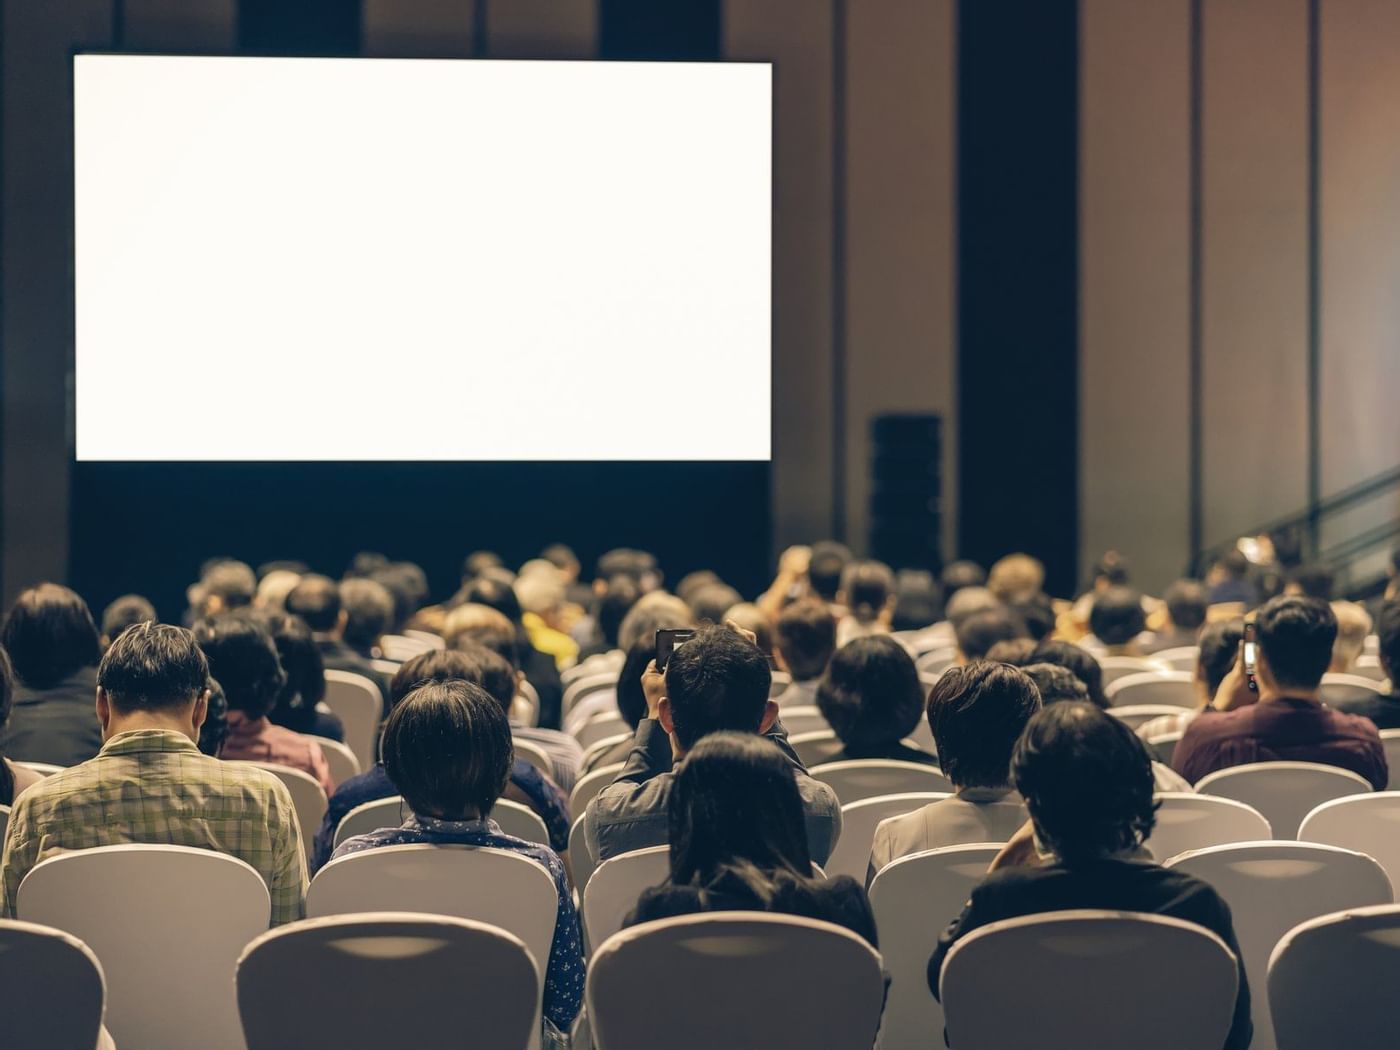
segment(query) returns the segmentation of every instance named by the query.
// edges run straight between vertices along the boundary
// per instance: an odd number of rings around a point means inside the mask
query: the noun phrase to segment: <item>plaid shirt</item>
[[[308,874],[291,795],[275,776],[253,766],[223,761],[203,755],[186,735],[170,730],[141,730],[120,733],[108,740],[95,758],[54,775],[29,788],[15,800],[0,862],[3,885],[0,914],[14,918],[18,888],[25,875],[42,860],[66,851],[125,844],[168,844],[210,849],[247,861],[263,878],[270,891],[272,925],[286,923],[302,917]]]

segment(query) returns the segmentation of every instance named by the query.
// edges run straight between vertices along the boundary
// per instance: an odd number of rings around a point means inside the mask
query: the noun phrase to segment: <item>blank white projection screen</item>
[[[369,60],[85,55],[75,57],[76,451],[78,460],[765,460],[770,457],[771,65],[740,64]]]

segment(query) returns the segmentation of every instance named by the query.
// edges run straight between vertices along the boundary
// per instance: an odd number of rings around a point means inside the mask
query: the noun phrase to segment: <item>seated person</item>
[[[516,758],[511,764],[509,778],[501,797],[526,805],[544,821],[549,835],[551,848],[567,861],[567,849],[570,826],[567,796],[528,760]],[[314,873],[331,857],[336,829],[343,817],[358,805],[398,794],[382,760],[372,768],[342,783],[329,800],[327,813],[315,837],[311,866]],[[416,687],[426,682],[465,681],[482,687],[485,674],[482,664],[464,652],[453,650],[433,650],[415,657],[402,665],[393,677],[390,689],[391,704],[396,706]]]
[[[1001,642],[1028,637],[1025,625],[1014,612],[1003,606],[998,606],[976,612],[958,621],[955,630],[957,645],[958,663],[965,664],[985,659],[994,645]]]
[[[639,724],[631,753],[617,779],[590,802],[585,815],[584,836],[596,863],[633,850],[667,843],[667,808],[674,781],[672,766],[709,733],[728,730],[768,735],[784,752],[794,768],[806,818],[809,847],[814,861],[825,864],[841,831],[840,804],[830,786],[810,778],[789,744],[778,718],[778,705],[768,697],[772,679],[768,662],[751,639],[726,626],[700,627],[692,639],[672,653],[664,674],[650,664],[642,679],[648,714]]]
[[[584,984],[584,967],[579,926],[563,862],[550,848],[506,835],[489,817],[510,776],[513,758],[510,728],[500,703],[477,685],[462,680],[428,681],[416,687],[396,705],[384,729],[382,763],[397,793],[402,795],[411,814],[400,828],[383,829],[347,839],[335,851],[331,861],[380,847],[417,844],[483,846],[518,853],[540,864],[553,878],[557,892],[557,919],[543,989],[543,1017],[566,1033],[580,1009]]]
[[[1166,733],[1183,732],[1199,712],[1210,706],[1225,679],[1240,657],[1240,648],[1243,637],[1243,621],[1236,619],[1214,621],[1204,626],[1198,636],[1198,656],[1192,684],[1195,692],[1196,704],[1194,708],[1182,710],[1178,713],[1154,718],[1140,725],[1135,732],[1145,741]],[[1244,679],[1237,678],[1232,681],[1243,687]]]
[[[325,669],[354,673],[370,680],[379,688],[387,707],[387,677],[377,671],[368,659],[346,644],[343,636],[350,617],[342,604],[338,584],[333,580],[320,574],[304,574],[284,599],[285,612],[300,618],[311,629]]]
[[[1164,915],[1190,921],[1215,933],[1240,958],[1229,907],[1209,885],[1189,875],[1157,865],[1144,849],[1155,823],[1152,774],[1146,748],[1124,723],[1088,704],[1071,702],[1049,705],[1033,718],[1014,749],[1011,776],[1032,817],[997,857],[962,912],[941,937],[928,966],[928,984],[935,998],[939,998],[939,979],[946,953],[962,937],[993,922],[1022,916],[1076,909],[1104,909]],[[1233,1024],[1226,1050],[1249,1047],[1252,1036],[1249,989],[1242,962]]]
[[[1024,803],[1009,781],[1011,752],[1030,718],[1041,709],[1042,699],[1032,679],[1021,670],[1001,664],[983,662],[947,671],[932,688],[927,705],[927,715],[944,772],[955,785],[956,795],[881,822],[875,832],[867,884],[882,867],[903,856],[925,850],[971,843],[1008,841],[1028,819]]]
[[[642,676],[656,653],[654,637],[636,642],[627,654],[616,684],[616,707],[630,731],[626,737],[607,748],[587,755],[580,767],[580,777],[601,767],[625,762],[633,747],[636,729],[648,711],[642,685]]]
[[[1105,709],[1110,705],[1104,690],[1102,669],[1096,658],[1086,650],[1073,643],[1054,639],[1041,642],[1030,657],[1029,663],[1049,663],[1064,667],[1075,675],[1086,686],[1090,702]]]
[[[1025,553],[1013,553],[1002,558],[993,564],[987,576],[986,586],[999,600],[1009,605],[1040,594],[1044,583],[1045,570],[1043,564],[1037,559]]]
[[[1331,607],[1338,623],[1338,630],[1331,661],[1328,669],[1329,673],[1351,674],[1355,672],[1356,663],[1364,648],[1365,641],[1372,631],[1372,617],[1362,605],[1347,601],[1333,601]]]
[[[222,684],[228,703],[228,731],[222,755],[225,760],[267,762],[299,770],[313,777],[330,797],[336,788],[320,745],[310,737],[271,722],[268,715],[287,682],[273,640],[264,627],[246,613],[233,613],[200,620],[193,628],[195,638],[209,662],[212,675]]]
[[[1266,603],[1256,614],[1258,693],[1233,688],[1229,675],[1210,706],[1191,722],[1175,749],[1174,766],[1192,783],[1217,770],[1250,763],[1281,760],[1321,763],[1348,769],[1367,779],[1377,791],[1385,790],[1388,779],[1387,760],[1377,728],[1367,719],[1328,708],[1320,700],[1319,687],[1329,665],[1337,631],[1336,617],[1327,603],[1319,599],[1286,595]],[[1243,676],[1243,665],[1237,664],[1230,676]]]
[[[983,660],[988,662],[1008,664],[1017,667],[1022,667],[1033,663],[1033,654],[1038,644],[1034,638],[1028,637],[1006,639],[996,642],[987,652]]]
[[[802,916],[845,926],[878,948],[875,920],[863,887],[849,876],[813,879],[802,804],[791,762],[774,744],[751,733],[718,732],[701,739],[677,771],[668,806],[670,873],[665,883],[645,890],[624,922],[624,927],[671,916],[716,911],[765,911]]]
[[[301,733],[343,742],[344,730],[340,719],[331,712],[317,709],[326,692],[325,673],[320,651],[308,626],[299,618],[281,611],[259,609],[250,614],[267,629],[272,638],[287,679],[268,716],[272,723]]]
[[[1192,579],[1182,579],[1170,584],[1163,596],[1166,618],[1161,630],[1156,631],[1150,640],[1140,642],[1139,649],[1144,656],[1170,649],[1197,646],[1199,631],[1206,622],[1209,605],[1209,595],[1203,583]]]
[[[1379,644],[1379,662],[1389,681],[1389,692],[1364,699],[1354,699],[1330,705],[1336,710],[1369,719],[1379,729],[1400,728],[1400,594],[1387,600],[1381,605],[1377,621],[1377,632]]]
[[[116,599],[103,610],[101,620],[100,643],[104,651],[121,632],[131,625],[146,622],[159,622],[154,606],[143,596],[136,594],[127,594]]]
[[[817,705],[836,735],[836,739],[814,749],[821,755],[812,764],[859,759],[888,759],[937,766],[937,757],[903,741],[917,726],[924,712],[924,690],[912,658],[900,644],[886,634],[854,639],[836,652],[817,691]]]
[[[352,578],[341,581],[338,587],[341,603],[347,619],[340,639],[353,653],[366,660],[380,659],[383,655],[380,646],[381,637],[390,632],[395,616],[395,597],[378,581],[366,578]]]
[[[1258,600],[1257,590],[1250,578],[1251,566],[1247,557],[1239,549],[1231,549],[1215,561],[1209,571],[1205,581],[1208,588],[1208,598],[1211,605],[1240,605],[1247,609],[1252,608]]]
[[[818,685],[836,649],[836,621],[828,605],[818,600],[809,598],[795,601],[783,609],[776,623],[774,654],[776,666],[792,675],[792,683],[777,697],[780,708],[815,705]]]
[[[43,779],[42,774],[25,766],[19,765],[7,759],[0,752],[0,805],[10,806],[19,793]],[[3,731],[11,712],[14,693],[14,683],[10,663],[4,649],[0,647],[0,732]]]
[[[290,794],[275,775],[251,765],[225,762],[202,754],[195,744],[207,713],[209,666],[189,630],[146,623],[128,628],[111,644],[97,671],[96,716],[105,741],[97,757],[53,775],[28,788],[16,799],[9,821],[3,873],[3,915],[13,918],[18,886],[32,868],[49,857],[66,851],[125,844],[179,845],[220,851],[248,862],[266,882],[271,898],[271,920],[274,925],[300,919],[307,885],[305,855]]]
[[[1141,656],[1144,644],[1153,642],[1153,636],[1146,632],[1146,620],[1142,595],[1137,591],[1127,587],[1114,586],[1107,589],[1095,597],[1089,616],[1090,635],[1078,642],[1083,648],[1098,656]]]
[[[888,633],[896,597],[893,571],[882,562],[871,560],[853,561],[845,567],[841,577],[841,587],[835,602],[847,611],[838,619],[837,642],[838,647],[858,637]]]

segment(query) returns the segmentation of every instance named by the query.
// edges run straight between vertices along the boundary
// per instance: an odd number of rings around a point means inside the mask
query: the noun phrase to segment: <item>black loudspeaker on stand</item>
[[[872,556],[896,568],[926,569],[936,573],[942,568],[942,419],[936,414],[885,414],[872,420],[873,460],[871,466],[869,549]]]

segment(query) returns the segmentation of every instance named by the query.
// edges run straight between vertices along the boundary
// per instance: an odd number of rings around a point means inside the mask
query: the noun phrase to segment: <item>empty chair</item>
[[[1159,804],[1156,814],[1156,823],[1146,846],[1160,863],[1185,852],[1233,843],[1268,840],[1273,837],[1269,821],[1247,804],[1227,798],[1191,793],[1159,793],[1155,797]]]
[[[570,794],[569,807],[571,818],[576,819],[582,816],[589,802],[605,787],[613,782],[625,763],[620,762],[598,768],[580,778],[575,784]]]
[[[595,869],[582,892],[583,916],[589,943],[596,947],[620,930],[626,917],[636,905],[643,890],[666,881],[670,873],[669,846],[663,845],[629,852],[609,859]]]
[[[819,708],[815,706],[796,706],[781,710],[780,719],[783,727],[791,737],[818,732],[830,732],[831,728]]]
[[[948,793],[930,792],[913,792],[867,798],[842,806],[842,832],[825,866],[828,876],[848,875],[860,882],[865,883],[876,829],[882,820],[910,812],[932,802],[949,797]]]
[[[1359,657],[1351,672],[1356,676],[1366,678],[1379,683],[1385,683],[1389,678],[1376,655],[1364,655]]]
[[[916,665],[919,672],[936,678],[957,662],[957,650],[952,647],[943,647],[926,652],[917,658]]]
[[[233,857],[203,849],[158,845],[121,845],[63,853],[40,863],[27,875],[18,890],[18,918],[57,927],[82,940],[101,961],[108,992],[106,1024],[118,1046],[157,1050],[188,1050],[194,1032],[201,1050],[243,1050],[243,1042],[230,986],[236,962],[245,945],[269,927],[270,901],[267,885],[250,865]]]
[[[1195,645],[1158,651],[1150,656],[1153,661],[1164,666],[1169,670],[1193,672],[1199,661],[1199,649]]]
[[[1183,709],[1177,706],[1158,704],[1135,704],[1124,706],[1115,706],[1109,709],[1109,713],[1135,730],[1146,723],[1160,717],[1179,715]]]
[[[333,843],[336,848],[347,839],[381,829],[399,827],[409,815],[410,811],[401,796],[396,795],[364,803],[352,809],[340,820],[335,832]]]
[[[1350,702],[1362,702],[1382,694],[1381,683],[1373,678],[1352,674],[1329,673],[1323,676],[1320,688],[1320,697],[1323,702],[1332,705],[1343,705]]]
[[[1400,905],[1383,905],[1356,909],[1312,919],[1292,929],[1277,944],[1270,959],[1267,980],[1276,1043],[1280,1050],[1316,1050],[1323,1047],[1344,1047],[1348,1050],[1391,1050],[1396,1044],[1395,1006],[1384,991],[1400,985]]]
[[[428,640],[428,636],[417,637],[406,635],[383,635],[380,640],[380,648],[385,658],[391,661],[402,663],[424,653],[443,648],[442,640],[438,638],[438,644],[434,645]]]
[[[1105,667],[1105,692],[1113,708],[1130,706],[1159,705],[1177,710],[1194,708],[1197,703],[1193,674],[1189,672],[1160,670],[1120,675],[1110,681]],[[1125,660],[1134,658],[1120,657],[1107,659]]]
[[[1380,735],[1386,756],[1388,769],[1388,777],[1387,790],[1400,790],[1400,729],[1385,729],[1380,731]]]
[[[1171,767],[1176,746],[1184,734],[1180,731],[1155,734],[1145,742],[1148,750],[1154,762]]]
[[[618,711],[600,713],[577,729],[573,735],[580,745],[585,751],[602,740],[614,740],[619,737],[631,736],[633,731]]]
[[[521,938],[495,926],[455,917],[379,912],[306,921],[263,934],[249,945],[238,962],[235,991],[249,1050],[296,1050],[322,1046],[345,1050],[373,1050],[402,1045],[408,1037],[415,1050],[445,1050],[467,1046],[522,1048],[531,1035],[540,994],[537,962]]]
[[[1358,774],[1332,766],[1299,762],[1265,762],[1236,766],[1209,774],[1195,785],[1198,793],[1234,799],[1250,805],[1268,820],[1276,839],[1294,840],[1303,818],[1321,803],[1337,798],[1372,792],[1370,784]]]
[[[300,827],[302,844],[309,863],[313,852],[314,836],[326,815],[328,802],[325,792],[315,778],[300,770],[272,763],[257,762],[251,763],[277,776],[289,790]]]
[[[570,683],[564,690],[561,703],[562,716],[567,716],[579,702],[591,694],[600,691],[612,691],[616,689],[620,671],[620,667],[618,671],[609,671],[576,679]]]
[[[548,847],[550,843],[547,827],[542,818],[526,805],[505,799],[498,799],[492,809],[490,817],[505,834]]]
[[[663,1044],[670,1050],[772,1050],[776,1047],[801,1047],[805,1050],[848,1050],[872,1045],[878,1027],[884,991],[880,957],[864,940],[840,926],[793,916],[763,913],[719,912],[665,919],[638,925],[614,935],[596,950],[588,972],[586,999],[596,1050],[653,1050]],[[638,1009],[639,989],[645,989],[646,1009]]]
[[[1297,837],[1301,841],[1321,843],[1371,855],[1386,871],[1393,887],[1400,887],[1400,792],[1383,792],[1355,796],[1322,803],[1303,820]]]
[[[788,738],[788,743],[805,767],[810,768],[821,763],[824,757],[833,753],[841,745],[833,729],[826,728],[820,730],[798,734]]]
[[[947,953],[940,984],[949,1043],[960,1050],[996,1050],[1030,1044],[1041,1050],[1066,1050],[1090,1047],[1131,1047],[1135,1050],[1215,1050],[1224,1045],[1232,1025],[1238,983],[1237,960],[1221,938],[1202,927],[1168,916],[1088,910],[1046,913],[992,923],[965,936]]]
[[[1271,1050],[1274,1044],[1265,977],[1271,952],[1282,936],[1299,923],[1317,916],[1349,908],[1388,903],[1393,899],[1391,885],[1382,867],[1368,856],[1330,846],[1297,842],[1253,843],[1212,847],[1173,858],[1168,864],[1208,882],[1229,904],[1247,975],[1251,976],[1251,994],[1256,1050]]]
[[[957,916],[1002,846],[998,842],[947,847],[903,856],[878,871],[868,893],[880,933],[880,949],[890,983],[879,1036],[879,1050],[902,1050],[907,1047],[935,1045],[943,1026],[942,1005],[929,994],[926,969],[940,934]]]
[[[378,686],[367,677],[351,672],[329,669],[325,670],[326,688],[324,703],[341,721],[344,728],[346,743],[354,754],[362,770],[369,770],[376,763],[379,725],[383,710],[383,700]]]
[[[1151,658],[1128,656],[1103,656],[1098,658],[1102,671],[1102,679],[1105,690],[1119,679],[1134,675],[1149,673],[1163,674],[1170,673],[1164,665]],[[1123,703],[1134,703],[1157,702],[1152,700],[1128,700]]]
[[[936,767],[889,760],[852,760],[823,765],[809,770],[810,776],[831,786],[842,805],[877,796],[919,792],[951,793],[955,790],[952,784]]]
[[[318,736],[309,737],[320,746],[327,763],[332,780],[337,786],[362,772],[358,759],[351,748],[341,742]],[[314,834],[315,828],[303,829],[308,834]]]
[[[80,939],[48,926],[0,919],[0,1027],[7,1050],[94,1050],[98,1043],[105,1005],[105,980],[98,958]]]
[[[546,751],[538,744],[515,737],[512,742],[516,758],[524,760],[533,766],[548,778],[552,778],[554,774],[554,765]]]

